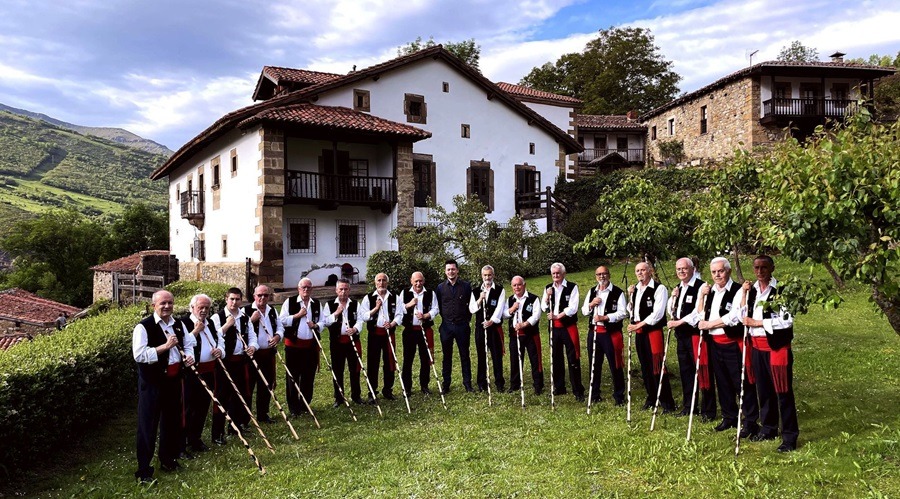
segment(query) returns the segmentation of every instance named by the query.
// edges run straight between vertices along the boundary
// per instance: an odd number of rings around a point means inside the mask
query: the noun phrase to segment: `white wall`
[[[859,90],[860,80],[847,78],[824,78],[824,98],[830,99],[832,87],[834,83],[848,84],[849,88],[848,99],[859,99],[860,95]],[[822,79],[818,78],[782,77],[775,76],[775,82],[791,82],[791,98],[800,98],[800,83],[811,84],[818,86],[822,84]],[[762,102],[771,99],[773,95],[772,77],[765,76],[760,78],[760,98]]]

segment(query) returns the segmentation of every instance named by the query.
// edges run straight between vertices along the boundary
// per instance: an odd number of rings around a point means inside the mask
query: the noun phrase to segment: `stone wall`
[[[413,148],[412,143],[399,143],[396,148],[396,177],[397,203],[397,222],[399,227],[412,227],[414,223],[414,196],[415,186],[413,174]]]
[[[96,302],[100,300],[111,300],[113,297],[113,274],[110,272],[94,271],[93,282],[93,302]]]
[[[260,130],[260,147],[261,157],[258,164],[259,176],[258,183],[262,191],[258,195],[256,214],[259,224],[254,228],[258,238],[254,244],[254,250],[260,251],[261,259],[254,267],[259,283],[275,288],[282,288],[284,271],[283,250],[283,208],[285,189],[285,163],[284,132],[279,129],[265,127]]]
[[[179,262],[179,271],[182,278],[186,280],[208,282],[220,283],[239,288],[244,292],[244,296],[249,296],[249,292],[245,289],[246,283],[246,263],[224,262],[213,263],[209,262]]]

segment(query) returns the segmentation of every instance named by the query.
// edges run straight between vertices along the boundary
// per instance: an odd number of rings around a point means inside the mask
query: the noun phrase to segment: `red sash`
[[[384,328],[378,327],[376,327],[374,333],[376,335],[381,336],[385,336],[388,334],[388,330]]]
[[[655,329],[653,330],[647,330],[646,335],[648,333],[652,356],[653,372],[657,376],[661,371],[664,352],[664,343],[662,329]],[[647,328],[642,328],[643,332]]]
[[[201,362],[196,365],[197,372],[200,374],[207,374],[215,371],[216,361],[210,361],[208,362]]]
[[[699,362],[700,367],[697,374],[698,382],[700,389],[707,390],[711,387],[710,383],[709,362],[708,352],[709,348],[708,347],[703,349],[699,352],[700,357]],[[696,363],[698,353],[698,349],[700,341],[700,336],[692,336],[693,354],[693,358]]]
[[[788,393],[789,386],[788,379],[788,368],[790,345],[784,347],[776,350],[772,350],[765,335],[760,337],[752,337],[752,344],[754,348],[760,351],[770,353],[770,364],[773,383],[776,393]]]
[[[168,377],[176,377],[180,374],[181,370],[181,363],[176,363],[174,364],[170,364],[167,366],[166,375]]]

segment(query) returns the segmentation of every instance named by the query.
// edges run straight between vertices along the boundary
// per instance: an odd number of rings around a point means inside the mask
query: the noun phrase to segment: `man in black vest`
[[[667,324],[669,328],[674,330],[677,343],[677,352],[683,396],[680,416],[689,415],[693,396],[695,375],[698,381],[700,398],[694,414],[702,414],[702,421],[710,421],[716,418],[715,384],[709,364],[710,340],[708,335],[703,335],[703,347],[699,349],[701,370],[697,371],[698,348],[701,340],[700,331],[696,326],[700,319],[700,314],[697,310],[699,300],[699,291],[704,282],[697,276],[692,260],[688,258],[681,258],[676,263],[676,273],[680,282],[673,290],[668,309],[671,317]]]
[[[351,401],[362,405],[360,379],[361,367],[357,355],[361,355],[362,349],[359,335],[363,322],[358,313],[358,303],[350,298],[350,281],[345,278],[339,278],[335,288],[337,296],[333,302],[325,303],[323,307],[324,324],[329,330],[331,362],[337,382],[334,383],[334,408],[344,405],[343,384],[345,365],[349,371],[351,391]]]
[[[430,368],[429,349],[432,359],[434,354],[433,323],[435,317],[439,314],[437,297],[433,291],[424,288],[424,275],[420,272],[414,272],[410,279],[412,287],[402,292],[399,306],[403,307],[403,314],[401,320],[404,327],[403,334],[403,363],[401,375],[403,383],[407,391],[407,396],[411,395],[412,377],[412,366],[416,350],[418,349],[420,364],[419,378],[421,389],[424,394],[432,394],[429,388],[430,376]]]
[[[222,358],[225,346],[217,328],[209,316],[212,301],[206,294],[199,294],[192,297],[189,306],[192,314],[183,321],[196,342],[194,353],[197,376],[192,372],[187,375],[185,385],[186,423],[186,444],[194,452],[202,452],[209,449],[201,438],[212,400],[200,380],[206,383],[207,387],[215,391],[218,366],[218,359]]]
[[[453,345],[455,340],[459,353],[463,385],[467,392],[473,391],[471,380],[471,364],[469,350],[471,338],[471,313],[469,309],[469,303],[472,292],[470,283],[458,278],[459,269],[456,260],[450,259],[445,262],[445,273],[447,280],[439,284],[436,289],[439,310],[442,320],[439,330],[442,347],[443,358],[442,365],[442,391],[447,394],[450,390],[452,373],[452,359]]]
[[[250,403],[250,391],[248,383],[250,369],[254,369],[247,355],[253,355],[258,347],[255,331],[249,325],[249,320],[240,306],[243,300],[242,292],[238,287],[228,288],[225,297],[225,308],[213,315],[212,321],[223,337],[226,369],[246,402]],[[216,395],[234,422],[243,430],[250,421],[250,417],[224,373],[216,381],[217,390]],[[214,407],[212,429],[213,442],[218,445],[226,445],[225,432],[226,419],[224,413]]]
[[[251,371],[251,391],[255,383],[257,392],[256,401],[257,420],[266,423],[275,423],[269,415],[269,409],[271,398],[269,390],[275,388],[276,355],[277,347],[284,335],[284,329],[274,308],[268,305],[272,295],[272,291],[268,286],[260,285],[254,291],[254,302],[244,308],[244,313],[250,317],[250,323],[257,335],[259,347],[254,356],[264,377],[270,384],[269,388],[264,384],[261,377]]]
[[[182,362],[189,367],[194,364],[194,337],[185,333],[183,322],[173,319],[174,296],[166,290],[159,290],[152,295],[154,314],[140,321],[133,330],[132,352],[138,368],[138,419],[136,443],[138,468],[134,475],[143,485],[153,482],[154,468],[150,465],[156,447],[157,431],[159,431],[159,459],[161,468],[165,471],[173,471],[181,467],[177,460],[183,439],[182,416]],[[179,349],[184,349],[185,357],[180,356]]]
[[[631,321],[626,330],[635,333],[635,347],[641,367],[643,383],[647,394],[643,408],[647,410],[655,406],[658,391],[660,405],[665,413],[673,412],[676,408],[667,371],[662,361],[664,354],[664,344],[663,331],[668,293],[666,288],[658,281],[652,279],[653,269],[648,262],[639,262],[635,267],[635,272],[638,282],[633,288],[629,304]],[[660,375],[662,378],[662,389],[659,393]]]
[[[505,382],[503,368],[504,340],[502,326],[502,317],[505,300],[505,291],[501,284],[494,282],[494,268],[488,264],[481,269],[481,273],[483,281],[481,286],[472,292],[469,303],[469,311],[475,315],[475,335],[477,360],[476,379],[480,391],[485,391],[488,387],[487,368],[486,364],[487,356],[486,347],[490,352],[496,389],[500,392],[504,391]]]
[[[773,276],[774,262],[769,255],[760,255],[752,262],[757,279],[752,288],[745,282],[745,289],[748,293],[748,314],[742,321],[748,327],[752,341],[753,366],[760,407],[761,431],[749,438],[753,441],[771,440],[777,438],[780,412],[782,444],[776,449],[780,452],[789,452],[796,449],[799,430],[793,386],[793,356],[791,345],[793,334],[793,318],[783,307],[773,304],[779,293],[776,280]]]
[[[312,280],[303,277],[298,283],[298,296],[289,298],[282,306],[279,320],[284,329],[285,355],[285,363],[292,377],[286,375],[286,397],[291,414],[296,417],[308,411],[300,397],[301,392],[307,403],[312,403],[315,376],[319,360],[319,352],[318,343],[313,335],[318,335],[324,326],[324,319],[319,301],[311,298]],[[300,388],[299,394],[294,384],[294,380]]]
[[[397,297],[388,290],[389,277],[383,273],[378,273],[375,277],[375,290],[364,297],[360,304],[361,319],[366,323],[368,333],[367,354],[367,370],[373,391],[378,393],[378,370],[382,360],[384,365],[383,373],[384,386],[382,394],[385,399],[394,400],[393,390],[396,368],[396,360],[390,346],[396,343],[395,338],[397,302]],[[370,394],[369,402],[375,404],[375,400]]]
[[[511,360],[510,391],[517,391],[521,389],[522,378],[523,374],[520,370],[524,364],[521,360],[527,351],[530,364],[534,390],[536,395],[540,395],[544,387],[544,383],[539,326],[541,315],[538,296],[527,291],[525,279],[520,276],[516,276],[510,281],[514,293],[506,302],[506,306],[503,312],[503,318],[509,319],[510,339],[510,352],[518,351],[518,355],[515,360]]]
[[[738,409],[740,402],[743,419],[740,437],[747,438],[758,433],[759,406],[755,387],[748,372],[744,380],[744,397],[742,401],[738,401],[741,388],[741,379],[744,327],[741,322],[742,318],[743,292],[740,285],[731,280],[731,264],[726,258],[718,257],[711,261],[710,267],[714,286],[706,284],[701,287],[700,294],[704,303],[704,316],[697,326],[702,330],[707,330],[712,338],[711,346],[714,357],[713,368],[716,379],[716,386],[723,419],[721,423],[714,428],[718,432],[737,427]],[[750,362],[750,356],[747,355],[745,361]]]
[[[613,385],[613,398],[617,406],[625,404],[625,388],[623,346],[623,321],[627,316],[627,304],[624,291],[611,283],[609,268],[600,265],[594,272],[598,285],[590,289],[582,307],[582,314],[589,318],[589,328],[587,338],[588,359],[590,368],[593,372],[593,382],[591,390],[592,404],[601,401],[601,378],[604,355],[609,364]],[[599,353],[594,349],[599,348]]]
[[[581,378],[580,353],[580,344],[577,326],[577,314],[579,303],[579,293],[577,284],[565,280],[566,272],[565,266],[558,262],[551,265],[550,272],[553,281],[545,287],[545,292],[541,304],[542,311],[547,312],[551,324],[550,339],[552,343],[553,356],[552,361],[554,366],[552,383],[555,396],[567,393],[565,383],[565,367],[563,361],[563,351],[568,362],[569,376],[573,393],[577,401],[584,402],[584,388]]]

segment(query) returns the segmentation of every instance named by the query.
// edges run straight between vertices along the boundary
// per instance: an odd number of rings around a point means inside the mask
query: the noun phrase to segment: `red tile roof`
[[[285,81],[287,82],[311,84],[317,84],[333,80],[343,75],[302,69],[287,68],[272,66],[264,66],[263,73],[277,84],[280,84]]]
[[[263,121],[285,123],[310,126],[335,130],[344,130],[358,132],[367,132],[379,135],[385,135],[403,137],[419,140],[431,137],[432,133],[409,125],[384,119],[344,107],[321,106],[312,104],[295,104],[287,106],[264,110],[257,114],[238,123],[240,127]]]
[[[22,333],[18,334],[12,334],[0,336],[0,350],[7,350],[13,346],[21,342],[29,339],[29,335]]]
[[[585,115],[579,114],[576,118],[577,126],[581,129],[608,129],[628,131],[645,132],[647,127],[634,120],[629,120],[626,115]]]
[[[517,98],[524,101],[529,101],[540,102],[558,105],[567,105],[570,107],[579,106],[584,102],[579,99],[572,97],[539,90],[523,86],[498,81],[497,86]]]
[[[104,263],[90,268],[89,270],[125,273],[129,272],[134,273],[140,264],[143,257],[149,255],[158,256],[169,255],[169,251],[165,250],[146,250],[121,258]]]
[[[34,294],[18,288],[0,291],[0,319],[15,321],[36,325],[52,325],[62,312],[66,312],[70,317],[81,311],[81,309],[40,297]]]

